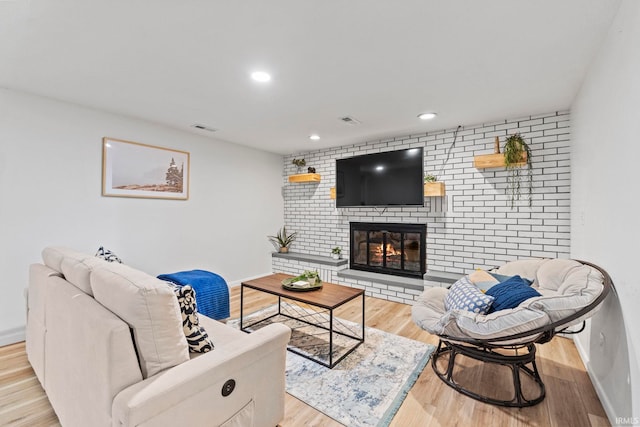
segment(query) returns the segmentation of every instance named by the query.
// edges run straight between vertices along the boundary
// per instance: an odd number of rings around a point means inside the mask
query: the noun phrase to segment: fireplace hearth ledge
[[[350,269],[344,269],[337,272],[337,276],[348,279],[363,280],[402,288],[422,291],[428,285],[424,281],[431,281],[443,283],[453,283],[463,276],[463,274],[431,271],[425,274],[424,280],[412,278],[397,276]]]
[[[438,282],[445,284],[450,284],[454,283],[464,275],[460,273],[453,273],[430,270],[425,274],[423,280],[412,278],[376,273],[350,269],[344,269],[337,272],[338,277],[359,280],[364,280],[387,285],[422,291],[428,285],[425,281]]]
[[[427,271],[422,278],[425,280],[453,284],[465,275],[461,273],[453,273],[441,271],[427,269]]]
[[[337,260],[330,257],[321,256],[302,253],[295,252],[283,253],[276,252],[272,252],[272,257],[276,258],[280,258],[307,262],[321,265],[325,265],[337,267],[345,266],[349,263],[347,259],[339,259]]]

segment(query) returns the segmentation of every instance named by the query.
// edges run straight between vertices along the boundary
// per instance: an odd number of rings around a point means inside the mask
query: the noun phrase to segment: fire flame
[[[389,256],[397,255],[401,255],[401,251],[396,251],[394,247],[391,244],[387,243],[386,246],[386,255]],[[381,244],[380,245],[376,247],[375,252],[376,255],[382,256],[384,252],[383,253],[384,246],[385,245]]]

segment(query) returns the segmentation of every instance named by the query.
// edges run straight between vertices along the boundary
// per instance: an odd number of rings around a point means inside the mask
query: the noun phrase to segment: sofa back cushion
[[[46,247],[42,252],[44,264],[54,270],[63,274],[66,280],[84,292],[91,296],[93,295],[89,279],[89,272],[96,265],[95,261],[100,261],[91,255],[79,252],[63,247]]]
[[[80,261],[90,256],[90,255],[79,252],[68,248],[62,247],[57,247],[51,246],[49,247],[45,247],[42,252],[42,256],[44,264],[50,268],[58,272],[62,272],[61,264],[64,259],[68,257],[76,259]]]
[[[132,330],[142,372],[145,379],[163,370],[177,365],[189,360],[188,346],[183,331],[180,309],[174,293],[165,283],[152,276],[124,265],[112,263],[106,268],[95,269],[90,276],[91,286],[95,299],[126,322]]]

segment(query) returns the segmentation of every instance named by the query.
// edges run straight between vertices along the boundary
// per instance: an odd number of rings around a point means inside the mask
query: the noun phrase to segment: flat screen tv
[[[407,206],[424,205],[423,156],[423,148],[412,148],[408,149],[362,155],[354,157],[336,160],[336,207],[371,206]]]

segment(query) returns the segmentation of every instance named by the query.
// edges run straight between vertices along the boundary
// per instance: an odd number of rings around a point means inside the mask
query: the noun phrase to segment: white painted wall
[[[40,252],[46,245],[62,245],[93,254],[100,244],[114,251],[128,264],[153,274],[198,268],[218,272],[230,283],[258,275],[270,273],[272,247],[265,237],[282,226],[283,214],[281,156],[82,107],[6,90],[0,90],[0,269],[2,276],[0,283],[0,345],[19,340],[25,323],[23,289],[27,286],[28,264],[40,261]],[[191,153],[191,176],[190,199],[186,201],[101,197],[102,140],[105,136],[183,150]]]
[[[640,150],[640,4],[635,0],[624,0],[598,55],[591,66],[572,108],[572,146],[571,161],[572,183],[571,257],[593,261],[604,268],[611,274],[618,293],[591,322],[590,331],[577,337],[576,341],[613,424],[640,424],[640,309],[640,280],[638,259],[640,238],[638,177]],[[605,335],[601,346],[601,333]]]

